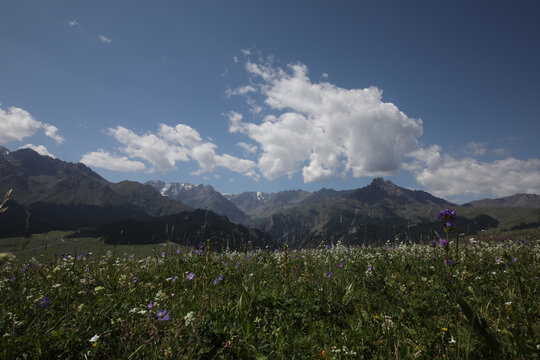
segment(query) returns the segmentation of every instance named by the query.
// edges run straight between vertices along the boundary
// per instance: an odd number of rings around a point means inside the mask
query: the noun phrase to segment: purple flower
[[[40,309],[44,310],[52,304],[52,303],[48,297],[46,297],[39,299],[36,303],[36,307],[40,308]]]
[[[16,276],[14,276],[9,279],[10,282],[14,282],[16,280]]]
[[[136,276],[134,277],[133,278],[133,283],[137,283],[138,279]]]
[[[447,209],[440,211],[438,214],[438,221],[442,221],[444,225],[445,230],[449,232],[450,231],[452,230],[455,225],[456,213],[454,210]]]
[[[338,265],[339,268],[343,268],[344,264],[343,260],[342,263],[341,261]]]
[[[450,244],[449,243],[448,240],[442,238],[441,237],[439,241],[441,246],[446,247]]]
[[[456,212],[454,210],[446,209],[441,211],[438,214],[438,221],[444,221],[451,220],[455,220],[456,216]]]
[[[367,271],[372,271],[372,266],[368,266]]]
[[[176,252],[176,254],[180,254],[181,253],[181,249],[177,249]]]
[[[213,283],[214,285],[215,286],[218,282],[223,280],[223,277],[220,273],[216,278]]]
[[[446,265],[450,266],[453,265],[454,262],[451,260],[447,260],[446,263]]]
[[[513,259],[513,262],[517,262],[518,260],[518,258],[517,257],[513,257],[512,261]]]
[[[179,277],[175,275],[171,280],[171,283],[174,283],[178,278]]]
[[[431,241],[430,244],[431,247],[435,248],[437,245],[438,244],[434,241]]]
[[[332,275],[333,274],[332,271],[330,271],[326,274],[326,278],[330,278]]]
[[[164,253],[163,251],[160,255],[161,257],[165,257],[166,255],[165,251]]]
[[[167,310],[159,310],[156,315],[157,315],[157,320],[160,321],[169,321],[170,319],[170,317]]]
[[[147,306],[148,309],[151,309],[153,307],[153,303],[151,299]]]
[[[191,281],[195,278],[195,274],[194,273],[190,273],[187,277],[188,280]]]

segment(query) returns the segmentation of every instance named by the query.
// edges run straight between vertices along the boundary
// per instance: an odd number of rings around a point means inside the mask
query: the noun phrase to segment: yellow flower
[[[442,330],[443,331],[445,332],[449,330],[445,327],[443,327]]]

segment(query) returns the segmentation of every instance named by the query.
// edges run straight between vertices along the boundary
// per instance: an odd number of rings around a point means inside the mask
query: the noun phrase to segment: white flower
[[[93,344],[94,343],[96,343],[100,336],[96,334],[96,335],[93,336],[89,341],[89,342]]]
[[[456,342],[453,337],[452,335],[450,342],[449,340],[449,344],[455,344]]]
[[[54,288],[57,288],[61,286],[61,285],[62,284],[58,283],[51,286]]]

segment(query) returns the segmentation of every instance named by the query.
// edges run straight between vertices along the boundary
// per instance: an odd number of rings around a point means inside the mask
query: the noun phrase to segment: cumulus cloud
[[[70,22],[68,23],[70,27],[73,27],[79,25],[79,23],[75,20],[70,20],[72,21],[68,21]]]
[[[44,156],[48,156],[52,158],[57,158],[52,154],[51,154],[45,146],[41,145],[26,144],[26,145],[20,147],[19,149],[25,149],[25,148],[34,150],[35,151],[39,154]]]
[[[115,171],[130,172],[144,171],[146,168],[143,162],[130,160],[125,156],[117,156],[113,155],[106,151],[100,149],[95,152],[91,152],[83,155],[80,162],[87,165],[106,169]]]
[[[458,195],[493,196],[500,197],[512,195],[518,193],[540,193],[540,160],[536,159],[522,160],[510,157],[490,162],[481,162],[471,157],[460,159],[444,154],[440,146],[435,145],[425,149],[419,149],[410,154],[414,161],[403,165],[403,168],[412,172],[418,182],[424,186],[435,195],[444,197]]]
[[[345,89],[326,82],[313,83],[308,77],[308,68],[302,64],[291,64],[285,69],[248,61],[245,68],[254,79],[251,88],[255,89],[264,97],[264,102],[274,114],[265,116],[261,123],[244,122],[242,115],[235,112],[229,112],[229,132],[244,134],[257,143],[262,151],[257,164],[263,176],[271,180],[285,174],[290,177],[301,170],[305,182],[321,181],[335,176],[342,177],[351,174],[355,177],[390,175],[397,173],[405,156],[418,148],[417,138],[422,135],[422,120],[408,117],[393,104],[382,101],[382,91],[375,87],[363,89]]]
[[[101,34],[99,34],[98,37],[103,43],[112,43],[112,39],[108,38],[105,36]]]
[[[196,161],[200,168],[192,174],[199,174],[216,171],[218,167],[226,168],[254,178],[258,176],[255,170],[256,166],[255,162],[235,157],[228,154],[216,154],[217,145],[208,141],[204,141],[196,130],[185,124],[178,124],[174,126],[160,124],[157,133],[148,132],[144,135],[139,135],[128,129],[121,126],[114,128],[109,128],[109,133],[122,145],[119,150],[130,158],[138,158],[151,163],[153,167],[159,171],[164,172],[175,170],[177,162]],[[94,163],[94,166],[105,167]]]
[[[22,139],[33,135],[40,129],[45,129],[45,135],[53,139],[58,143],[63,143],[64,138],[57,133],[58,130],[55,126],[37,121],[30,113],[23,109],[15,107],[9,107],[6,112],[0,107],[0,143],[6,143],[12,141],[22,141]]]

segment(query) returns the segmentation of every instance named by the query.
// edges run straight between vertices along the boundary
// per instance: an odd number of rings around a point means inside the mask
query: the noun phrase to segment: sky
[[[46,1],[4,0],[0,4],[0,144],[13,151],[25,147],[65,161],[82,162],[111,182],[130,180],[145,182],[152,179],[210,185],[224,194],[251,191],[274,192],[291,189],[314,191],[322,188],[351,189],[366,186],[375,177],[384,177],[403,187],[423,190],[460,204],[474,199],[502,197],[520,193],[540,193],[540,21],[540,1],[389,1],[280,1],[204,1]]]

